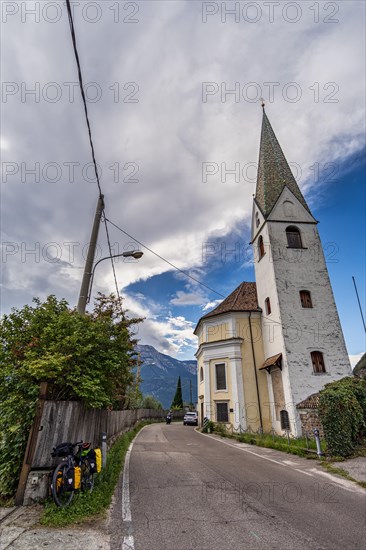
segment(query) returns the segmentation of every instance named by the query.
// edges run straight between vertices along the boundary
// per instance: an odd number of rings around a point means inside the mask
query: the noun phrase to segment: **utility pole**
[[[191,409],[193,404],[192,399],[192,381],[190,378],[190,409]]]
[[[104,207],[104,195],[100,195],[98,201],[93,225],[87,257],[85,265],[82,283],[79,296],[77,310],[80,314],[85,315],[86,305],[89,292],[90,282],[91,276],[93,269],[94,260],[100,223],[101,218]]]
[[[366,333],[366,327],[364,318],[362,310],[360,301],[356,284],[355,278],[356,277],[352,276],[353,281],[356,294],[360,311],[361,316],[363,324],[363,326]]]
[[[137,388],[138,388],[140,380],[140,375],[141,359],[140,352],[138,352],[137,370],[136,382]]]

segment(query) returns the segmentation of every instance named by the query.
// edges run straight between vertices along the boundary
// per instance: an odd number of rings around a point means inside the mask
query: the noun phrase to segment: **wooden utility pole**
[[[98,201],[93,226],[84,271],[82,283],[80,291],[77,309],[80,314],[85,315],[86,306],[89,293],[91,275],[92,273],[96,248],[100,222],[104,206],[104,196],[100,194]]]
[[[139,384],[140,376],[141,359],[140,352],[138,352],[137,370],[137,385]]]

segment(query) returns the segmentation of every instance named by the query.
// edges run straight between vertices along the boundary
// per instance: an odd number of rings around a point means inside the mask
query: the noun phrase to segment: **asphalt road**
[[[185,427],[181,424],[154,424],[143,429],[135,440],[129,459],[129,479],[130,511],[126,514],[126,502],[122,502],[122,484],[118,491],[112,514],[111,549],[160,550],[273,550],[322,549],[365,550],[366,491],[353,483],[326,473],[316,462],[271,450],[236,443],[228,439],[220,439],[196,433],[193,427]]]

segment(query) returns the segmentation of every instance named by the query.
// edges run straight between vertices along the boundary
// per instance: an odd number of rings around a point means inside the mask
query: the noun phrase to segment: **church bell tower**
[[[252,234],[258,302],[262,310],[262,333],[265,361],[262,368],[266,371],[273,427],[278,431],[282,430],[288,420],[292,434],[301,435],[301,428],[296,405],[310,395],[319,391],[328,383],[351,374],[351,369],[318,231],[317,224],[298,186],[262,105],[263,113],[256,193],[253,201]]]

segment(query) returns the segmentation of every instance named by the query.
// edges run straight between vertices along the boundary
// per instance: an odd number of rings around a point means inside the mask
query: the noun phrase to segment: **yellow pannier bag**
[[[74,488],[75,490],[80,489],[81,485],[81,469],[79,466],[75,466],[74,469]]]
[[[95,450],[96,466],[97,473],[101,473],[100,472],[102,468],[102,453],[100,448],[96,448]]]

